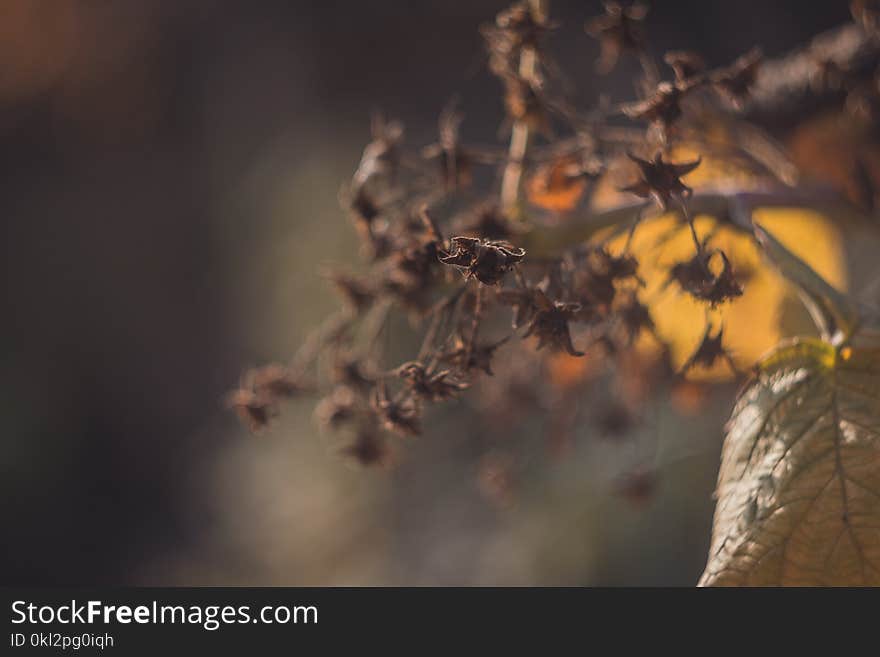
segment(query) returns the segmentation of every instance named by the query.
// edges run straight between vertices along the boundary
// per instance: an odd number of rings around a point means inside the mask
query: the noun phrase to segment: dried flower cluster
[[[711,309],[744,293],[728,256],[697,234],[689,208],[695,193],[682,179],[701,165],[701,158],[677,159],[673,150],[683,142],[710,158],[716,145],[700,131],[707,124],[722,125],[748,102],[761,67],[761,51],[751,50],[729,65],[711,70],[699,54],[677,50],[662,57],[672,78],[664,81],[648,50],[646,5],[606,2],[605,13],[585,25],[600,47],[597,70],[609,74],[621,57],[634,56],[642,67],[641,97],[615,105],[606,102],[586,113],[573,109],[545,41],[557,26],[548,18],[546,3],[533,0],[513,3],[482,29],[490,73],[499,79],[511,142],[508,151],[461,144],[459,128],[465,116],[453,101],[440,114],[437,141],[420,149],[408,150],[401,123],[374,116],[370,141],[341,199],[361,239],[366,266],[363,272],[334,271],[327,274],[342,298],[343,308],[315,331],[289,367],[271,365],[248,373],[228,401],[252,431],[263,429],[276,414],[282,400],[307,391],[322,394],[315,413],[321,426],[350,436],[342,451],[366,466],[390,462],[390,436],[414,437],[424,432],[426,408],[467,395],[493,428],[508,426],[527,413],[545,413],[551,443],[560,448],[586,412],[601,435],[624,434],[638,419],[636,409],[663,379],[676,380],[666,349],[658,336],[631,241],[645,214],[673,212],[693,235],[694,256],[671,267],[667,282],[707,307],[706,333],[683,369],[712,366],[720,359],[733,363],[708,317]],[[611,247],[611,238],[577,239],[548,247],[541,235],[579,205],[599,178],[625,170],[630,166],[629,182],[615,186],[636,203],[622,228],[631,232],[623,250]],[[403,312],[422,336],[419,352],[402,364],[390,362],[385,333],[394,312]],[[657,485],[653,471],[641,470],[620,478],[621,493],[638,500]],[[496,459],[483,480],[498,494],[507,494],[511,472]],[[473,189],[480,167],[497,170],[500,189]],[[766,162],[745,147],[736,157],[766,176]],[[876,17],[865,3],[852,3],[857,20],[876,29]],[[647,358],[633,347],[643,338],[658,345],[660,357]]]

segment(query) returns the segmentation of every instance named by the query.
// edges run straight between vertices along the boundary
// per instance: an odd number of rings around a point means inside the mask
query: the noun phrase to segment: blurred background
[[[487,74],[478,28],[505,5],[498,1],[324,2],[195,0],[187,1],[4,0],[0,9],[0,191],[4,232],[5,302],[0,379],[0,471],[4,528],[2,584],[505,585],[693,585],[705,564],[722,427],[735,389],[720,385],[696,418],[659,413],[650,430],[663,434],[660,486],[649,500],[635,505],[608,492],[627,454],[588,440],[577,441],[564,459],[545,458],[520,485],[515,502],[501,509],[481,495],[466,417],[449,410],[391,472],[354,469],[313,426],[310,401],[296,402],[267,434],[252,438],[223,407],[222,397],[247,367],[292,354],[310,328],[337,305],[319,268],[357,258],[356,237],[336,198],[369,137],[369,114],[377,108],[404,121],[410,144],[433,142],[438,111],[457,92],[462,100],[464,138],[484,142],[503,119],[498,83]],[[846,2],[656,2],[649,18],[652,51],[697,50],[713,65],[724,64],[757,43],[772,57],[850,18]],[[584,105],[596,102],[599,87],[616,99],[633,97],[626,71],[599,81],[592,68],[599,47],[583,33],[584,20],[601,12],[600,2],[552,0],[551,15],[563,24],[550,42]]]

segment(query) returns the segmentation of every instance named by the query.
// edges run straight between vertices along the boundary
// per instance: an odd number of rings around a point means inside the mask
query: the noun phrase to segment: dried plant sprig
[[[777,81],[779,65],[751,50],[727,67],[710,69],[698,53],[668,52],[664,58],[675,79],[661,82],[645,38],[646,5],[606,3],[605,14],[589,24],[588,31],[600,40],[600,70],[610,71],[625,52],[637,57],[643,70],[636,99],[580,110],[558,89],[561,76],[545,44],[555,27],[542,0],[524,0],[513,4],[482,29],[491,71],[499,80],[510,138],[506,151],[467,144],[459,129],[465,117],[458,97],[441,109],[436,142],[420,148],[406,144],[402,123],[374,114],[370,140],[340,198],[359,235],[365,259],[362,269],[336,268],[326,273],[344,306],[311,334],[289,364],[274,364],[248,372],[226,401],[252,432],[264,431],[291,397],[315,393],[320,397],[314,416],[320,427],[346,435],[341,453],[366,466],[391,463],[392,435],[410,437],[429,431],[432,405],[470,399],[491,426],[513,426],[524,413],[545,417],[549,442],[558,450],[579,423],[590,421],[577,402],[599,392],[617,408],[633,408],[648,395],[644,381],[668,381],[674,374],[667,346],[657,334],[652,301],[646,294],[633,238],[647,212],[674,212],[689,226],[696,254],[670,268],[668,281],[708,309],[734,300],[744,292],[726,253],[710,247],[710,234],[700,239],[691,215],[712,214],[738,231],[751,230],[751,208],[766,205],[816,205],[822,199],[810,190],[790,188],[798,174],[779,146],[747,118],[753,109],[771,106],[767,90],[786,88]],[[872,20],[860,3],[852,3],[861,27],[847,26],[829,47],[812,45],[790,58],[812,57],[807,86],[819,96],[838,83],[838,92],[876,94],[874,72],[863,59],[880,59],[880,50],[863,32]],[[755,189],[693,189],[682,179],[701,165],[702,157],[737,157],[759,182]],[[598,211],[585,202],[626,152],[639,177],[621,189],[642,200]],[[707,320],[706,333],[679,373],[733,359],[722,344],[722,333]],[[401,356],[388,348],[389,323],[399,314],[409,318],[419,353]],[[592,418],[599,433],[640,422],[634,414]],[[660,347],[655,363],[634,365],[641,357],[635,346],[647,333]],[[655,487],[653,470],[618,487],[625,497]],[[614,237],[630,230],[622,252],[594,235],[606,227]],[[670,159],[680,144],[702,154],[689,162]],[[478,167],[495,170],[496,185],[482,188]],[[730,144],[720,144],[713,136],[719,127],[731,134]]]
[[[463,271],[466,278],[474,278],[484,285],[497,285],[526,255],[525,250],[516,247],[508,242],[496,240],[485,240],[478,238],[458,236],[451,239],[450,251],[441,251],[438,256],[440,261],[444,264],[453,266]]]

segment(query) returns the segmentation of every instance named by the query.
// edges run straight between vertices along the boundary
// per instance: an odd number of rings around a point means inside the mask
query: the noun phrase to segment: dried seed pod
[[[389,397],[384,383],[380,382],[374,390],[371,405],[381,426],[388,430],[405,437],[414,437],[422,434],[420,407],[412,397],[408,396],[398,399],[393,399]]]
[[[743,295],[743,289],[735,277],[729,259],[721,250],[702,251],[689,260],[684,262],[676,263],[670,270],[670,281],[676,281],[681,286],[682,290],[700,300],[708,302],[712,307]],[[722,260],[721,272],[714,274],[710,266],[711,259],[717,254]]]
[[[430,306],[429,291],[434,280],[442,238],[433,222],[423,209],[420,215],[424,230],[420,235],[409,234],[397,244],[393,253],[389,256],[381,273],[380,287],[384,292],[392,297],[404,307],[417,312],[422,312]]]
[[[639,336],[643,330],[649,331],[651,333],[655,333],[655,325],[647,306],[640,302],[635,293],[630,293],[625,301],[615,310],[615,315],[620,319],[620,326],[624,334],[623,338],[628,345],[631,345]]]
[[[619,190],[632,193],[642,198],[653,198],[662,211],[667,211],[670,199],[686,199],[692,195],[692,189],[685,185],[680,178],[698,167],[701,162],[701,158],[690,162],[680,163],[671,163],[663,160],[662,154],[658,151],[652,160],[644,160],[628,152],[628,157],[638,166],[640,174],[640,180]]]
[[[453,366],[460,371],[469,372],[476,369],[485,372],[489,377],[493,375],[491,364],[495,351],[509,340],[510,335],[496,342],[469,345],[459,334],[450,349],[440,354],[440,360]]]
[[[535,306],[537,310],[530,322],[523,337],[535,336],[538,340],[537,350],[547,345],[554,349],[563,351],[573,356],[584,356],[583,352],[578,351],[574,348],[570,332],[569,324],[581,309],[581,305],[576,303],[566,303],[559,301],[552,301],[539,289],[535,289],[533,294]]]
[[[683,113],[681,103],[685,96],[700,84],[700,80],[692,80],[687,82],[679,82],[673,83],[665,81],[659,83],[651,96],[641,101],[625,105],[621,109],[624,114],[631,118],[645,121],[658,130],[663,140],[665,140],[672,125]]]
[[[343,455],[352,459],[362,466],[369,467],[386,465],[390,460],[390,450],[380,434],[372,428],[361,428],[357,433],[353,441],[340,450]]]
[[[583,310],[593,311],[597,309],[605,311],[611,306],[617,293],[616,281],[634,279],[641,284],[641,280],[638,276],[638,261],[633,257],[625,254],[618,256],[613,255],[603,248],[593,247],[579,250],[569,256],[569,265],[572,271],[569,288],[572,298],[583,305]]]
[[[763,54],[760,48],[754,48],[740,57],[730,66],[720,70],[711,76],[711,81],[717,92],[736,108],[742,108],[757,77],[758,70],[763,59]]]
[[[457,397],[459,393],[468,388],[470,384],[459,379],[449,370],[434,371],[419,361],[413,361],[404,364],[397,368],[397,373],[406,383],[416,397],[433,402],[445,401]]]
[[[439,261],[446,265],[453,266],[463,271],[467,278],[475,278],[484,285],[495,285],[525,257],[525,251],[505,241],[482,240],[477,238],[460,236],[452,238],[450,250],[439,252]]]
[[[700,342],[695,350],[681,368],[681,372],[685,373],[697,365],[707,368],[712,367],[719,359],[724,361],[728,364],[732,371],[738,371],[730,354],[723,345],[723,327],[720,327],[717,334],[713,336],[712,333],[713,327],[711,323],[707,323],[706,329]]]
[[[597,248],[592,251],[592,254],[599,259],[600,264],[598,268],[605,275],[613,280],[638,279],[638,274],[639,262],[635,257],[627,254],[623,254],[618,256],[612,254],[603,248]]]

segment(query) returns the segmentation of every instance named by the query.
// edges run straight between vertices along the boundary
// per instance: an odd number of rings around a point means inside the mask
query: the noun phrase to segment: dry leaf
[[[801,339],[780,347],[759,366],[759,373],[739,398],[728,427],[717,491],[718,497],[709,562],[700,582],[702,586],[750,585],[880,585],[880,347],[840,348],[816,339]]]

